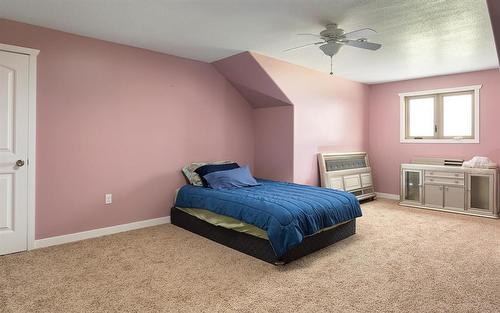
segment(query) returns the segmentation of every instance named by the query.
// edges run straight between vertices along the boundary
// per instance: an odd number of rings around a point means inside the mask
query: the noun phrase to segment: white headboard
[[[351,152],[347,153],[318,153],[318,160],[322,187],[337,189],[348,191],[356,195],[359,199],[374,198],[375,196],[369,160],[366,152]]]

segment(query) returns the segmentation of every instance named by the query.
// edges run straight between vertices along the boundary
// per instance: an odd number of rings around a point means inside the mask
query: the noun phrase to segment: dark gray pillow
[[[226,164],[208,164],[200,167],[195,170],[195,171],[201,178],[202,183],[204,187],[208,187],[208,184],[204,177],[206,175],[213,172],[231,170],[239,167],[240,166],[236,163],[230,163]]]

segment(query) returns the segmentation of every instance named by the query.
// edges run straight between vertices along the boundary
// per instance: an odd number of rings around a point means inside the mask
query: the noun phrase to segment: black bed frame
[[[175,225],[219,243],[244,253],[275,265],[282,265],[314,252],[355,234],[356,228],[356,223],[355,219],[326,231],[323,231],[307,237],[296,247],[286,252],[286,254],[278,258],[274,252],[268,240],[260,238],[244,233],[211,224],[173,207],[171,211],[171,223]]]

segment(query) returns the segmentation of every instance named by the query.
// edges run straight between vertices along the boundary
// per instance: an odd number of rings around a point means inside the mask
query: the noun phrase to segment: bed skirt
[[[299,245],[288,251],[282,256],[278,258],[274,252],[268,240],[263,239],[244,233],[211,224],[173,207],[171,211],[171,223],[177,226],[244,253],[275,265],[282,265],[314,252],[355,234],[356,228],[356,223],[355,219],[331,229],[317,233],[311,236],[306,237]]]

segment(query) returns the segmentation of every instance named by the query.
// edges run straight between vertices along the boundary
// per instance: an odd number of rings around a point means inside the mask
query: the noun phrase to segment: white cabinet
[[[497,169],[476,169],[451,166],[419,164],[401,164],[401,199],[400,204],[410,206],[425,208],[491,217],[499,217],[498,194],[498,173]]]
[[[441,209],[463,211],[465,208],[465,185],[464,181],[465,173],[460,172],[425,170],[424,195],[424,205],[430,207]]]
[[[465,192],[464,187],[456,186],[437,185],[429,184],[425,184],[424,193],[424,205],[428,207],[451,210],[465,210]]]

